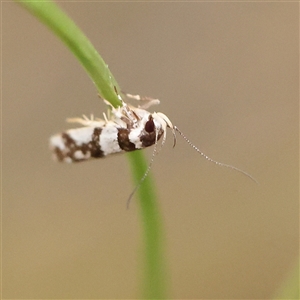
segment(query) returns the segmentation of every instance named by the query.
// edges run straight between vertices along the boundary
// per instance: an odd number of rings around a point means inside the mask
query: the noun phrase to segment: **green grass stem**
[[[299,262],[300,262],[299,258],[298,258],[293,267],[289,272],[286,277],[281,284],[281,285],[276,292],[273,298],[274,299],[300,299],[300,294],[299,273]]]
[[[137,191],[140,205],[140,216],[143,228],[143,249],[142,249],[146,259],[144,262],[141,287],[143,299],[164,299],[167,294],[167,284],[166,279],[167,275],[166,270],[166,265],[163,246],[165,239],[162,228],[162,218],[156,199],[155,191],[153,188],[153,183],[152,179],[149,175]],[[145,173],[148,165],[141,150],[128,153],[128,155],[133,176],[136,184],[138,184]],[[140,161],[137,165],[136,161]]]
[[[119,107],[121,103],[117,96],[114,86],[120,92],[118,85],[107,65],[96,50],[92,44],[84,34],[70,18],[54,3],[50,1],[41,0],[37,1],[30,1],[18,0],[18,2],[35,16],[50,29],[52,30],[55,35],[59,37],[76,57],[82,65],[94,83],[101,97],[109,101],[114,107]]]

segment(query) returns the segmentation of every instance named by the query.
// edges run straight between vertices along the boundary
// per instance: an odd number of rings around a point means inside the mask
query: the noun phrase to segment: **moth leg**
[[[160,101],[159,99],[155,99],[150,97],[137,95],[130,94],[122,91],[122,92],[127,98],[132,99],[139,101],[144,102],[143,104],[138,106],[139,108],[146,109],[152,106],[153,105],[157,105],[161,102]]]
[[[84,114],[82,118],[68,118],[67,121],[69,123],[77,123],[85,126],[98,127],[103,127],[103,126],[105,123],[105,121],[101,119],[98,119],[98,118],[95,120],[93,115],[91,113],[90,119],[86,116]]]

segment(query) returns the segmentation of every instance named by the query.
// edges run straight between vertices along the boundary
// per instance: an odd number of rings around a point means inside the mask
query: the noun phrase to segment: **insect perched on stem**
[[[197,147],[181,132],[177,126],[173,125],[169,118],[165,114],[158,112],[150,113],[146,109],[155,104],[159,104],[160,100],[136,95],[124,94],[129,98],[141,101],[141,106],[135,107],[124,102],[120,96],[118,96],[122,104],[121,107],[116,108],[112,107],[107,117],[104,113],[104,119],[95,119],[92,115],[90,119],[85,116],[78,118],[67,119],[68,122],[81,124],[83,127],[68,130],[63,133],[55,135],[50,138],[50,146],[54,153],[54,158],[59,161],[64,162],[79,162],[91,159],[104,157],[108,155],[125,151],[133,151],[142,149],[154,145],[154,148],[150,162],[144,175],[129,197],[128,204],[135,192],[146,178],[154,161],[154,158],[166,141],[167,128],[171,129],[174,140],[173,148],[176,143],[176,132],[178,132],[189,145],[207,160],[221,166],[229,168],[239,172],[258,183],[250,174],[236,167],[215,161],[207,156]],[[157,146],[158,142],[162,137],[162,141],[159,150]],[[109,105],[109,101],[103,100]]]

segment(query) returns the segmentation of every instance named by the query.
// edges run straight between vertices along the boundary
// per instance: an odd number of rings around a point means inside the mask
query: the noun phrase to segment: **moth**
[[[91,159],[104,157],[108,155],[125,151],[133,151],[142,149],[156,144],[162,137],[164,143],[166,139],[167,128],[169,127],[175,135],[175,128],[167,116],[162,113],[158,112],[151,113],[146,110],[149,106],[159,103],[159,100],[146,97],[141,97],[137,95],[126,94],[126,96],[145,102],[144,105],[137,107],[132,106],[126,103],[120,98],[122,106],[117,108],[112,107],[106,100],[105,102],[111,106],[108,117],[104,113],[104,119],[95,119],[92,115],[90,119],[85,116],[78,118],[67,119],[68,122],[81,124],[83,127],[68,130],[63,133],[55,135],[50,138],[50,146],[54,153],[54,158],[62,162],[79,162]]]
[[[150,113],[147,109],[151,106],[161,102],[157,99],[124,93],[126,97],[141,101],[142,105],[135,107],[123,101],[122,97],[118,95],[122,105],[117,108],[112,107],[106,100],[104,100],[110,107],[109,115],[103,114],[103,119],[95,119],[93,115],[89,118],[85,117],[68,119],[66,120],[71,123],[77,123],[83,126],[78,128],[68,130],[62,133],[54,135],[50,139],[50,147],[54,153],[54,157],[57,161],[70,163],[75,162],[80,162],[92,159],[101,158],[116,153],[140,150],[154,145],[152,157],[147,170],[144,175],[139,184],[131,195],[130,198],[146,177],[150,169],[156,155],[165,143],[168,128],[172,131],[175,147],[176,141],[176,132],[196,151],[206,159],[218,165],[226,167],[237,171],[245,175],[254,181],[257,182],[250,174],[236,167],[215,161],[206,155],[197,147],[181,132],[177,126],[173,125],[169,118],[164,114],[160,112],[156,112]],[[160,149],[157,148],[158,141],[162,139]]]

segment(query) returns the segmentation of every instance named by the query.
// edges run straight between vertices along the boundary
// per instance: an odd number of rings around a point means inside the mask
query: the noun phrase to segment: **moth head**
[[[158,143],[157,142],[161,137],[163,135],[165,136],[165,126],[164,122],[161,122],[161,120],[156,118],[155,113],[143,117],[142,124],[143,129],[140,136],[140,140],[141,140],[143,147],[148,147]]]

